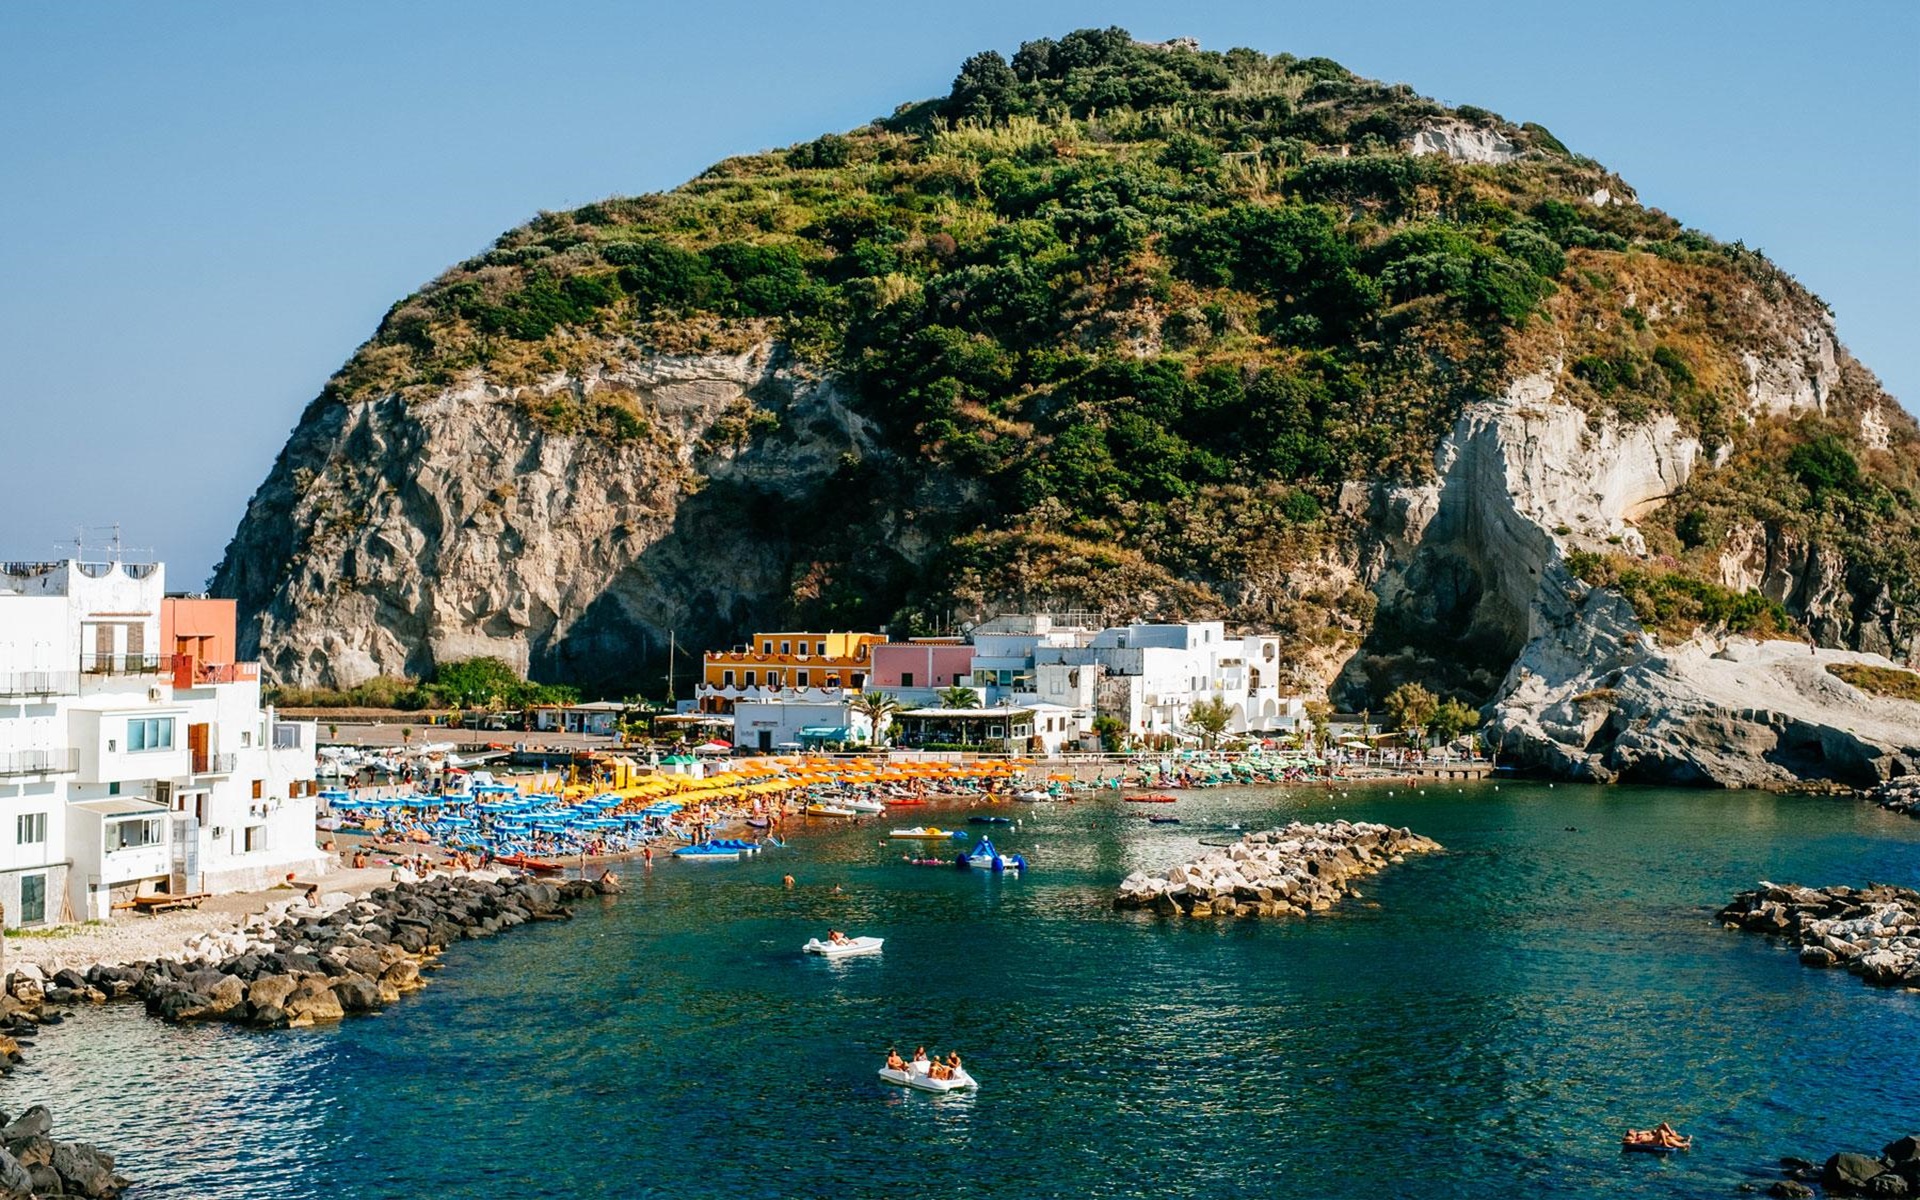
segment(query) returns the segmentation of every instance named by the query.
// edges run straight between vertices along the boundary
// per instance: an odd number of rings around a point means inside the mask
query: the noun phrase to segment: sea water
[[[1792,951],[1715,923],[1712,911],[1759,881],[1920,884],[1920,823],[1857,802],[1753,793],[1506,784],[1199,791],[1170,807],[1097,802],[1000,807],[1019,827],[971,827],[1034,864],[1024,879],[905,864],[924,844],[885,841],[890,824],[960,824],[965,813],[941,807],[793,833],[791,848],[739,863],[632,865],[627,895],[580,905],[577,918],[452,947],[431,986],[376,1017],[290,1033],[162,1026],[134,1006],[88,1011],[42,1035],[0,1093],[0,1108],[50,1102],[59,1134],[112,1148],[144,1197],[858,1197],[950,1192],[988,1197],[1505,1196],[1722,1197],[1784,1154],[1867,1148],[1920,1128],[1920,998],[1799,965]],[[1310,919],[1180,921],[1108,909],[1116,885],[1131,870],[1159,870],[1252,827],[1340,817],[1410,826],[1447,847],[1360,883],[1362,898]],[[889,1047],[961,1051],[979,1093],[937,1097],[890,1088],[875,1076]],[[1620,1131],[1666,1119],[1696,1137],[1695,1151],[1666,1160],[1618,1153]],[[883,956],[827,963],[798,950],[829,927],[887,939]]]

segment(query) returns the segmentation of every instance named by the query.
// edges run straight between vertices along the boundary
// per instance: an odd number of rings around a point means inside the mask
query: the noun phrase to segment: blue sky
[[[1614,0],[1600,5],[1385,3],[964,3],[657,4],[440,2],[289,5],[20,2],[0,7],[0,449],[13,503],[0,507],[0,558],[48,555],[80,525],[122,524],[127,543],[165,556],[173,587],[200,586],[303,406],[395,300],[536,212],[673,186],[719,158],[856,126],[903,101],[943,93],[966,54],[1089,25],[1123,24],[1143,39],[1193,35],[1208,47],[1329,55],[1360,73],[1547,126],[1569,145],[1622,173],[1646,202],[1714,235],[1760,247],[1834,307],[1842,338],[1912,410],[1920,395],[1920,6],[1904,0],[1809,3]]]

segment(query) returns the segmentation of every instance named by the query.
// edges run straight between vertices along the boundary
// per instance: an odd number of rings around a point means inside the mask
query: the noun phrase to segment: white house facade
[[[230,602],[168,598],[160,563],[66,561],[0,564],[0,899],[9,928],[105,918],[142,888],[180,892],[247,890],[326,869],[329,859],[314,842],[315,732],[313,723],[285,722],[261,706],[257,664],[210,658],[209,647],[233,645]],[[202,628],[225,613],[224,639]]]

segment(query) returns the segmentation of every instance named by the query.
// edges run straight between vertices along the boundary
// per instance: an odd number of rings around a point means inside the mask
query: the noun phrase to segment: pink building
[[[872,647],[870,685],[883,690],[947,687],[965,685],[970,682],[974,649],[973,645],[939,641],[914,641],[903,643],[888,643]]]

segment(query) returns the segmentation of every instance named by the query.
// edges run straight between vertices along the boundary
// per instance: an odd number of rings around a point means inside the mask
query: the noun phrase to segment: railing
[[[0,672],[0,696],[45,696],[71,694],[78,691],[78,671],[48,671]]]
[[[55,750],[35,750],[0,752],[0,776],[11,776],[60,773],[69,773],[77,770],[78,751],[70,748]]]
[[[144,675],[159,674],[163,669],[171,669],[171,656],[162,656],[155,654],[81,654],[79,670],[84,675]]]
[[[224,753],[214,754],[203,751],[195,751],[192,755],[192,773],[200,775],[209,774],[230,774],[236,769],[237,757],[234,753]]]
[[[171,660],[170,672],[173,676],[173,687],[184,688],[257,681],[259,677],[259,662],[221,663],[204,663],[189,655],[174,655]]]

